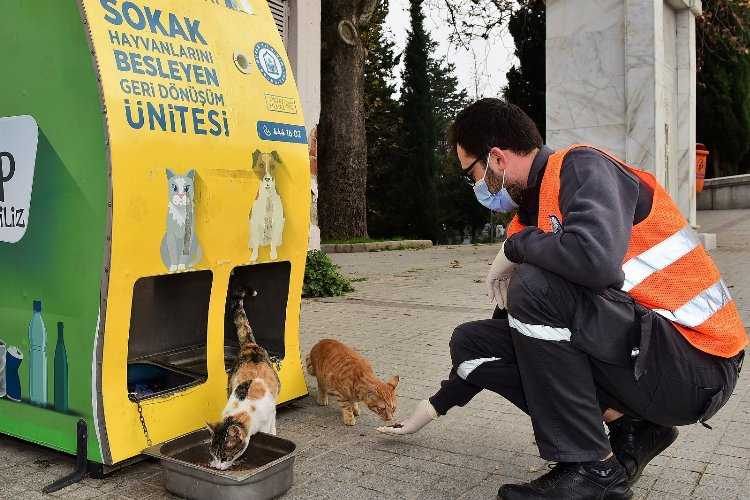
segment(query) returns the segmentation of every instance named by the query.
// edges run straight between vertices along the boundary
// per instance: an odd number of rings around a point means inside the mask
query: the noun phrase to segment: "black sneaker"
[[[590,463],[561,463],[555,464],[550,472],[530,482],[521,484],[507,484],[500,487],[497,498],[505,500],[539,499],[602,500],[624,500],[629,499],[634,495],[627,483],[627,475],[624,467],[613,457],[603,462],[599,462],[594,465]]]
[[[631,487],[637,482],[647,464],[675,441],[679,433],[676,427],[667,427],[626,416],[624,416],[608,425],[610,432],[610,442],[612,451],[627,471],[628,483]]]

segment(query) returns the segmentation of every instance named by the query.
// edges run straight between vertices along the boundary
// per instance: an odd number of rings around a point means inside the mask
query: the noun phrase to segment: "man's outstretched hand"
[[[378,427],[376,431],[386,434],[397,435],[412,434],[418,431],[430,422],[438,418],[438,414],[428,400],[421,400],[418,404],[410,416],[402,422],[387,426]]]

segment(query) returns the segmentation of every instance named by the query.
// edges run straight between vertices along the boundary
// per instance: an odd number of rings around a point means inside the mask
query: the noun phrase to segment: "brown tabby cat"
[[[250,437],[260,431],[276,435],[276,401],[280,388],[280,382],[266,350],[257,344],[244,309],[244,299],[247,293],[251,296],[257,295],[256,291],[240,289],[233,292],[232,300],[232,314],[239,340],[239,352],[238,359],[230,378],[231,393],[219,423],[207,424],[213,438],[209,448],[211,459],[210,466],[217,469],[226,470],[244,453],[248,446]]]
[[[342,343],[332,339],[325,339],[318,342],[311,350],[306,360],[308,373],[316,377],[318,389],[317,402],[324,406],[328,406],[328,394],[336,397],[340,404],[345,425],[354,425],[359,414],[358,402],[364,402],[368,408],[386,421],[391,420],[395,414],[397,403],[396,388],[399,382],[399,376],[393,376],[386,384],[376,377],[369,362],[361,355]]]

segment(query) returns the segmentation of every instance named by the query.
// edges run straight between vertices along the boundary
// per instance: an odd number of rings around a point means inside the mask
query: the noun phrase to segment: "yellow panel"
[[[113,463],[134,456],[147,446],[135,406],[126,396],[127,350],[133,287],[138,278],[169,273],[170,255],[162,256],[162,241],[168,230],[168,186],[165,169],[182,176],[195,169],[194,222],[202,257],[191,268],[213,271],[208,323],[208,380],[204,384],[173,395],[143,403],[144,415],[154,443],[192,431],[217,418],[227,400],[223,353],[225,298],[231,269],[250,262],[248,219],[259,188],[259,177],[251,170],[253,151],[277,152],[284,164],[275,171],[276,187],[283,204],[285,223],[277,260],[292,262],[285,330],[286,354],[281,370],[281,402],[307,394],[299,354],[299,310],[309,225],[310,179],[301,108],[290,64],[265,0],[81,0],[100,74],[107,119],[112,172],[112,224],[111,259],[102,362],[102,398],[107,436]],[[269,247],[262,245],[257,263],[270,262]],[[261,127],[271,140],[260,139],[258,121],[285,125]],[[144,111],[144,125],[139,128],[139,109]]]

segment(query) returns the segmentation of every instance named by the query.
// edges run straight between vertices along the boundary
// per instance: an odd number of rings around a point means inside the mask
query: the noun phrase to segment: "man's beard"
[[[503,186],[503,176],[498,176],[490,169],[488,169],[485,176],[485,181],[491,193],[495,194],[499,192]],[[515,203],[520,206],[525,198],[525,188],[514,183],[510,183],[506,180],[504,186]]]

